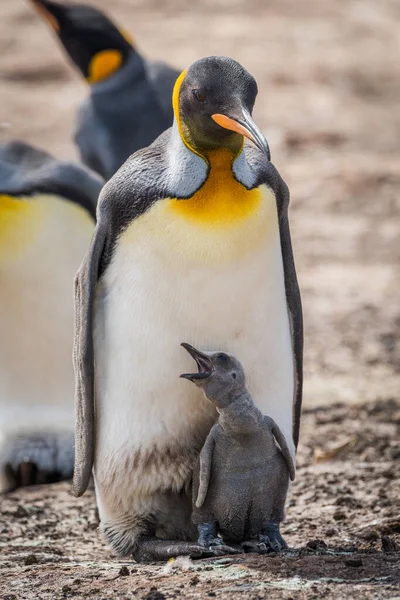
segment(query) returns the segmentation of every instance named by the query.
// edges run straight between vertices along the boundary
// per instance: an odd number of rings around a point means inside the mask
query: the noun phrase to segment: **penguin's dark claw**
[[[288,548],[287,544],[280,534],[276,535],[260,536],[260,540],[267,548],[267,552],[280,552]]]
[[[246,553],[252,553],[265,554],[269,552],[270,551],[268,547],[264,542],[254,540],[250,540],[242,543],[241,546],[242,550]]]
[[[212,554],[210,556],[222,556],[228,554],[237,554],[241,552],[240,548],[237,548],[233,546],[226,545],[222,539],[218,537],[212,539],[207,541],[207,545],[203,547]]]
[[[282,537],[280,533],[279,527],[279,523],[269,522],[259,535],[258,538],[261,543],[265,544],[269,552],[280,552],[287,549],[288,545]]]
[[[206,550],[211,553],[210,556],[221,556],[227,554],[233,554],[240,553],[240,548],[236,548],[232,546],[226,545],[222,538],[217,536],[217,525],[215,521],[203,523],[198,526],[199,533],[198,544]]]

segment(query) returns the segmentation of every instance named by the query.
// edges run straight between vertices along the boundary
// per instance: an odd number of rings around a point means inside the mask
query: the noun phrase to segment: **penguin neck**
[[[217,408],[219,415],[219,424],[226,433],[232,435],[246,435],[258,430],[263,417],[259,409],[255,406],[247,389],[230,402],[228,406],[224,408]]]
[[[236,155],[226,148],[221,148],[209,151],[203,155],[191,150],[182,139],[175,119],[171,132],[169,158],[169,164],[172,182],[175,189],[179,189],[181,193],[170,201],[170,207],[178,214],[188,220],[195,221],[199,224],[222,226],[240,221],[254,213],[257,209],[261,200],[261,195],[259,189],[252,189],[256,180],[255,175],[246,158],[244,148]]]

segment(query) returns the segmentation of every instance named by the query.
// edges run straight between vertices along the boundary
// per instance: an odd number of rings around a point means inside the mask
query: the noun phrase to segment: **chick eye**
[[[221,353],[217,355],[217,359],[222,362],[225,363],[227,362],[228,358],[226,354]]]
[[[201,103],[205,103],[207,100],[207,98],[205,94],[198,89],[193,89],[192,92],[194,97],[197,101]]]
[[[232,376],[235,380],[237,376],[235,372],[233,372],[232,375]]]

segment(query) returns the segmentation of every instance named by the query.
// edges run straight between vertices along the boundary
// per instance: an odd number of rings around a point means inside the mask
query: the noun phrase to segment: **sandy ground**
[[[204,54],[227,54],[237,59],[255,75],[260,89],[255,116],[269,139],[273,160],[292,190],[291,225],[304,308],[306,335],[305,368],[305,416],[300,449],[300,468],[289,508],[286,529],[290,543],[299,549],[315,537],[323,538],[331,549],[353,544],[362,554],[360,567],[345,566],[346,555],[335,556],[324,548],[317,553],[310,548],[284,558],[242,558],[217,566],[192,566],[186,571],[163,572],[164,567],[129,567],[130,576],[117,576],[122,562],[112,562],[96,536],[93,499],[89,496],[77,501],[68,495],[67,484],[18,492],[2,502],[1,549],[4,576],[0,578],[4,598],[58,598],[91,594],[95,597],[146,597],[145,590],[154,584],[167,597],[230,597],[232,587],[252,597],[312,598],[395,597],[396,555],[380,553],[380,534],[397,532],[393,471],[398,468],[398,392],[400,388],[400,305],[399,301],[400,229],[400,69],[399,4],[397,0],[273,0],[202,0],[196,3],[179,0],[113,0],[113,17],[131,31],[145,54],[183,68]],[[77,156],[71,138],[76,108],[88,90],[66,61],[54,38],[26,1],[2,0],[0,10],[0,135],[3,139],[22,138],[66,158]],[[362,440],[331,462],[311,463],[317,445],[325,450],[355,437]],[[377,519],[371,552],[359,531]],[[100,0],[95,3],[105,8],[110,3]],[[163,598],[154,591],[148,598]],[[343,401],[341,408],[328,405]]]

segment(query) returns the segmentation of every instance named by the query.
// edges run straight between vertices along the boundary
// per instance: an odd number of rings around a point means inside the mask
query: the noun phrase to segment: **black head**
[[[190,380],[203,390],[208,399],[215,404],[217,408],[223,408],[229,405],[237,396],[245,391],[245,377],[242,365],[237,358],[230,354],[222,352],[202,352],[187,343],[181,343],[182,347],[193,357],[197,364],[198,372],[182,374],[180,377]]]
[[[187,145],[196,152],[203,154],[222,147],[227,148],[235,154],[241,150],[244,135],[252,140],[269,159],[269,151],[267,142],[251,117],[258,90],[256,81],[241,65],[232,59],[224,57],[209,57],[197,61],[181,74],[175,85],[173,96],[174,111],[181,136]]]
[[[56,33],[73,63],[77,66],[89,83],[96,83],[109,77],[121,68],[133,50],[133,47],[123,32],[119,29],[100,11],[90,6],[78,4],[63,4],[49,0],[32,0],[35,7]]]

